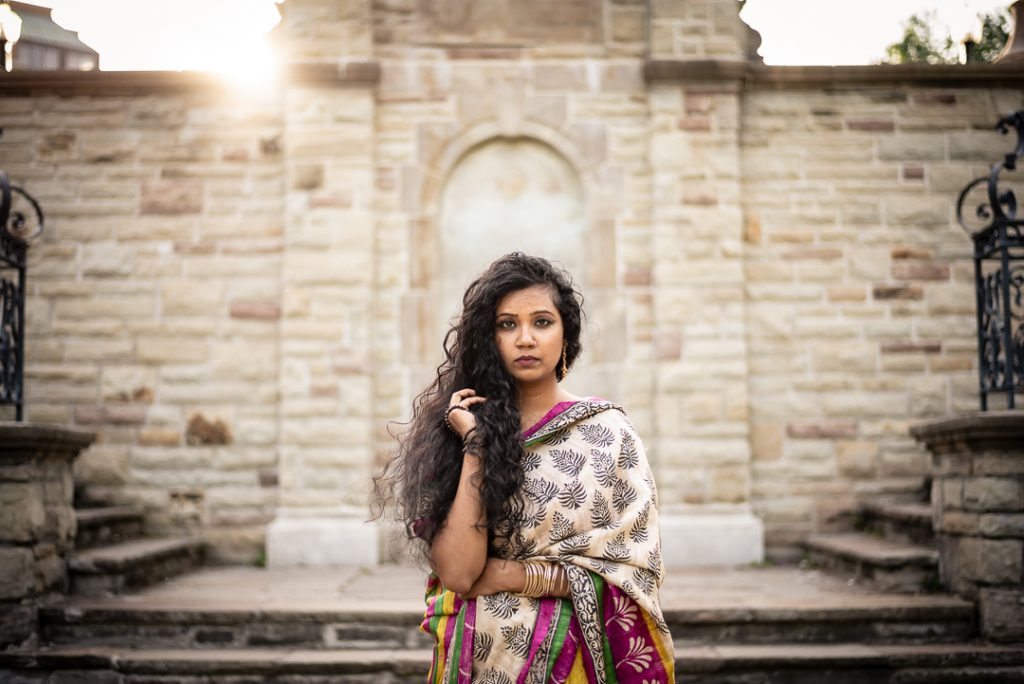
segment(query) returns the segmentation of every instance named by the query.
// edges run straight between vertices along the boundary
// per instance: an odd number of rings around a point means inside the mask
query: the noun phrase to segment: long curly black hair
[[[536,285],[548,285],[562,321],[567,365],[571,366],[581,353],[582,295],[576,290],[568,273],[543,258],[514,252],[497,259],[471,283],[464,294],[462,314],[444,337],[444,361],[437,367],[435,380],[413,401],[413,417],[379,476],[374,478],[373,513],[376,519],[391,507],[396,520],[404,524],[407,538],[424,542],[415,546],[423,557],[448,516],[460,480],[463,456],[461,439],[446,426],[443,415],[454,392],[469,387],[488,400],[472,407],[478,423],[474,436],[484,455],[480,489],[491,551],[496,537],[511,539],[520,530],[524,504],[519,492],[525,476],[520,465],[523,453],[517,383],[503,365],[495,339],[497,306],[505,294]],[[562,380],[561,364],[557,364],[557,380]]]

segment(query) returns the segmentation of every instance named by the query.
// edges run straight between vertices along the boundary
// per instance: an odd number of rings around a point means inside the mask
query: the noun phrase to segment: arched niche
[[[443,308],[439,323],[444,326],[461,309],[461,296],[468,284],[495,258],[516,250],[550,259],[559,263],[578,278],[582,276],[587,223],[583,186],[576,172],[564,158],[549,146],[528,137],[493,139],[470,149],[455,165],[445,181],[441,194],[437,223],[439,246],[438,292]]]

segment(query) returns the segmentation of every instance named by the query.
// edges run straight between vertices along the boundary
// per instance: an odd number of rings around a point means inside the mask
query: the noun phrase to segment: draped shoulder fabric
[[[426,581],[426,614],[421,629],[437,638],[429,679],[430,684],[541,684],[546,682],[592,684],[661,684],[675,681],[672,638],[660,608],[659,589],[664,578],[655,483],[639,435],[621,407],[592,397],[557,408],[524,434],[525,519],[518,534],[501,542],[499,556],[515,560],[538,559],[557,562],[566,568],[572,599],[550,598],[534,599],[508,592],[466,600],[445,589],[433,572]]]

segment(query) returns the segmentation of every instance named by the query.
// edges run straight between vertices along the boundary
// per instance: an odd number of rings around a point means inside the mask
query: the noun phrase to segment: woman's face
[[[519,384],[533,384],[552,379],[561,360],[563,344],[563,332],[562,319],[552,299],[550,286],[535,285],[508,293],[499,302],[497,307],[495,339],[503,362],[508,371]]]

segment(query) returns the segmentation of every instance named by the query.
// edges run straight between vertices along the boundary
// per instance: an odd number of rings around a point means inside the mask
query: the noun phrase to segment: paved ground
[[[149,608],[216,609],[241,608],[275,610],[328,610],[419,611],[423,609],[424,571],[415,568],[394,566],[383,566],[376,568],[300,568],[284,570],[233,567],[229,568],[206,568],[126,596],[109,599],[79,599],[75,601],[91,604],[112,602]],[[662,588],[663,610],[770,608],[864,608],[874,605],[891,607],[945,604],[962,605],[961,600],[951,596],[885,594],[852,584],[837,576],[795,566],[733,567],[672,570]]]

